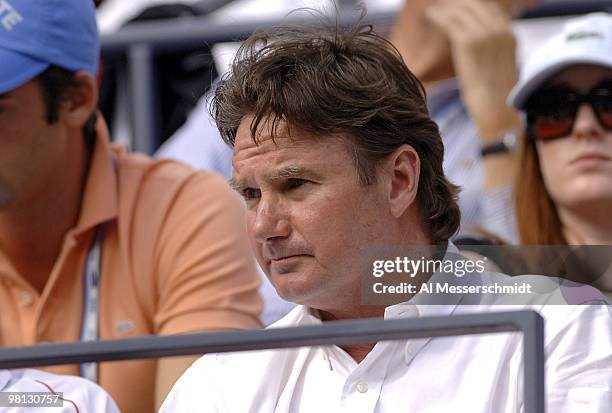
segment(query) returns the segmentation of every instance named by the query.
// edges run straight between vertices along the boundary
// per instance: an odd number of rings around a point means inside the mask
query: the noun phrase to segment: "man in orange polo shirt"
[[[259,280],[244,233],[242,204],[220,177],[168,161],[154,161],[145,156],[129,154],[111,144],[104,123],[96,113],[97,89],[95,80],[99,49],[93,1],[79,0],[0,0],[0,346],[31,345],[35,343],[124,338],[152,334],[173,334],[216,329],[257,327],[261,301],[257,293]],[[52,372],[80,375],[98,382],[117,402],[122,411],[133,413],[153,411],[191,360],[176,358],[157,361],[132,361],[55,367]]]

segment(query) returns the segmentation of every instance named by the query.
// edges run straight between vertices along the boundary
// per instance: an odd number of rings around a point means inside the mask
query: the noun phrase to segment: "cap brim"
[[[612,56],[600,55],[602,56],[593,56],[585,57],[575,56],[565,57],[548,65],[537,73],[531,76],[529,80],[524,82],[520,82],[514,87],[509,95],[507,102],[508,106],[518,109],[522,109],[530,95],[539,88],[558,72],[569,66],[579,64],[593,64],[612,68]]]
[[[47,63],[10,50],[0,48],[0,80],[0,93],[5,93],[18,87],[37,76],[50,66]]]

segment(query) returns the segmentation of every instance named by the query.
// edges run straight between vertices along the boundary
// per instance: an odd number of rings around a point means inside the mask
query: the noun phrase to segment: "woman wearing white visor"
[[[518,173],[515,188],[519,242],[529,245],[612,245],[612,98],[612,15],[605,13],[595,13],[569,21],[561,32],[532,53],[521,68],[519,81],[510,94],[509,103],[524,114],[526,128],[524,144],[520,148]],[[599,275],[593,284],[612,297],[612,277]]]

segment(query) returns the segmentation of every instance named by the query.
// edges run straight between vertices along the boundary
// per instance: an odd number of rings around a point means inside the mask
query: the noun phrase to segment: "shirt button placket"
[[[20,314],[23,344],[28,345],[36,342],[36,332],[35,312],[36,308],[35,307],[37,296],[26,289],[17,288],[14,292],[15,302],[21,307]]]
[[[25,291],[22,291],[19,295],[19,300],[20,304],[27,307],[27,306],[31,305],[33,301],[33,297],[32,296],[29,292]]]
[[[368,384],[365,382],[359,382],[356,386],[356,390],[360,393],[366,393],[368,390]]]

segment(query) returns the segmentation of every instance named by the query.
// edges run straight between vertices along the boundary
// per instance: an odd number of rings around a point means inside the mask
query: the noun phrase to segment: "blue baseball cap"
[[[40,74],[51,65],[60,67],[70,71],[86,71],[95,76],[99,66],[99,39],[93,0],[0,0],[0,94],[9,91],[22,85]]]

